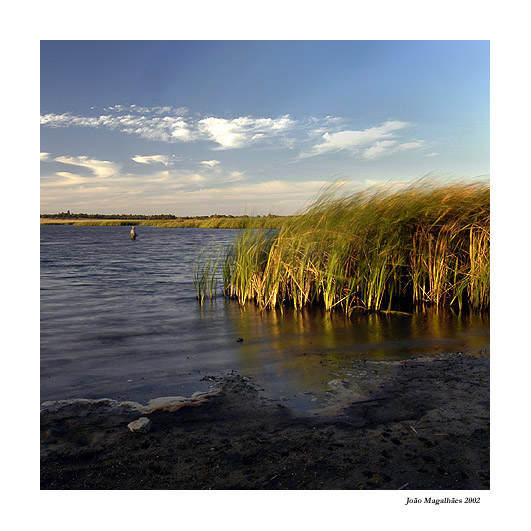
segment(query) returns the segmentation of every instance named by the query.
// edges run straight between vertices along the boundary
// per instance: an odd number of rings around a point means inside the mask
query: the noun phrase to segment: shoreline
[[[214,385],[210,391],[171,401],[158,399],[146,405],[106,400],[80,400],[44,403],[41,412],[41,489],[335,489],[358,490],[488,489],[490,485],[489,356],[475,357],[462,354],[451,354],[435,358],[420,358],[392,363],[390,372],[377,389],[362,395],[342,381],[331,382],[330,400],[325,407],[303,413],[295,413],[281,402],[259,396],[259,384],[236,374],[210,378]],[[152,423],[149,433],[132,433],[126,426],[141,416],[147,416]]]
[[[243,229],[248,228],[271,229],[279,230],[292,216],[266,216],[260,217],[230,216],[206,216],[202,218],[188,218],[172,220],[120,219],[106,219],[96,218],[92,219],[82,218],[56,219],[57,218],[40,218],[40,226],[55,226],[59,225],[66,226],[149,226],[163,228],[197,228],[220,229]]]

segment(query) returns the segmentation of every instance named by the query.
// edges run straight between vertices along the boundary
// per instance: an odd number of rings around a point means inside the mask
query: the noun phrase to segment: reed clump
[[[203,305],[206,298],[212,302],[216,297],[218,278],[217,274],[220,263],[219,257],[220,257],[219,251],[217,256],[211,253],[209,254],[205,254],[205,249],[202,249],[198,256],[192,272],[192,278],[197,297],[201,305]]]
[[[253,300],[261,309],[279,307],[289,304],[299,309],[311,304],[322,304],[328,310],[340,309],[349,315],[354,309],[393,311],[407,306],[430,305],[457,305],[460,309],[466,305],[475,309],[487,309],[490,302],[490,188],[486,182],[463,182],[439,185],[435,180],[423,179],[403,188],[374,188],[352,194],[345,194],[336,186],[329,187],[302,213],[286,220],[280,231],[267,231],[250,228],[243,230],[222,261],[224,291],[226,296],[237,299],[242,305]]]

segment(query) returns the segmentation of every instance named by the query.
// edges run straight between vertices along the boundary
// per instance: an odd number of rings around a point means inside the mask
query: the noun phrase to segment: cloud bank
[[[165,159],[155,155],[134,157],[143,169],[144,173],[129,173],[118,163],[82,156],[53,156],[49,153],[44,157],[46,166],[41,176],[41,212],[48,213],[67,211],[98,213],[154,213],[168,212],[180,215],[209,215],[215,212],[222,214],[244,214],[291,213],[304,205],[310,195],[314,195],[326,183],[315,180],[291,182],[279,179],[253,183],[243,171],[217,169],[211,171],[218,161],[212,160],[203,165],[204,171],[179,170],[172,166],[164,166]]]
[[[345,120],[338,117],[327,116],[323,118],[310,117],[303,121],[295,120],[287,114],[275,118],[242,116],[230,119],[213,116],[201,117],[190,114],[185,108],[128,106],[116,105],[104,108],[102,113],[94,116],[79,116],[69,113],[60,114],[48,113],[41,116],[40,122],[43,127],[52,128],[80,127],[105,128],[152,141],[172,143],[210,142],[213,150],[233,150],[262,145],[299,150],[298,160],[310,157],[326,155],[342,151],[369,160],[403,151],[422,148],[426,145],[422,140],[402,138],[405,131],[412,123],[403,121],[391,120],[375,126],[359,130],[346,128]],[[141,164],[157,162],[168,165],[170,161],[156,155],[149,157],[138,155],[133,160]]]
[[[137,136],[149,140],[167,142],[185,142],[193,139],[193,135],[189,125],[181,116],[176,116],[171,114],[161,115],[157,112],[148,114],[106,114],[94,117],[78,116],[68,113],[61,114],[49,113],[42,116],[40,120],[41,125],[54,128],[67,127],[77,127],[106,128]]]
[[[40,123],[43,127],[57,128],[76,127],[105,128],[136,136],[148,140],[171,143],[197,141],[201,140],[215,142],[217,149],[240,148],[277,137],[295,127],[296,122],[286,115],[275,118],[263,118],[241,117],[230,119],[213,117],[197,118],[184,116],[183,109],[173,109],[169,107],[159,107],[149,108],[133,106],[126,107],[117,105],[103,109],[107,113],[96,116],[77,116],[70,113],[59,114],[48,113],[41,116]]]

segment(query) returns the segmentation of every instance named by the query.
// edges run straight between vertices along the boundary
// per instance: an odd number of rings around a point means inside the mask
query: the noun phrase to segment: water
[[[447,312],[432,312],[409,315],[356,315],[350,318],[316,309],[300,312],[289,310],[260,312],[251,304],[244,309],[220,296],[215,302],[199,306],[191,279],[192,263],[203,246],[226,246],[236,237],[237,231],[216,229],[170,229],[140,226],[136,242],[129,239],[129,227],[41,226],[41,400],[106,397],[144,402],[158,396],[186,395],[208,388],[209,382],[202,380],[203,376],[224,374],[233,371],[255,378],[266,396],[285,399],[288,404],[303,411],[324,401],[328,381],[337,378],[363,378],[364,373],[359,367],[359,360],[371,360],[373,373],[378,365],[373,362],[452,352],[486,353],[489,349],[489,321],[487,316],[475,314],[460,316]]]

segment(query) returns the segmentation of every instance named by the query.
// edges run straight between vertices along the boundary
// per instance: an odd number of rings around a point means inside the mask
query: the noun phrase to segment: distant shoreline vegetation
[[[202,254],[193,273],[198,299],[202,302],[216,297],[215,281],[219,270],[223,277],[223,292],[226,297],[237,300],[242,306],[251,300],[262,309],[289,306],[299,309],[309,305],[321,305],[328,311],[339,310],[349,315],[353,310],[394,311],[425,306],[469,308],[480,310],[488,309],[490,304],[490,187],[488,183],[463,181],[451,184],[439,184],[428,179],[422,179],[406,187],[377,187],[353,194],[341,193],[341,189],[331,186],[301,214],[283,220],[279,231],[253,230],[261,227],[252,225],[240,233],[234,245],[222,256],[207,252]]]
[[[185,217],[168,214],[152,215],[110,215],[74,213],[68,211],[55,214],[40,214],[40,225],[55,225],[59,224],[81,226],[153,226],[169,228],[215,228],[238,229],[250,227],[267,229],[272,228],[280,228],[292,216],[279,216],[271,214],[264,216],[251,216],[245,215],[241,216],[223,215],[214,214],[210,216],[203,216]]]

